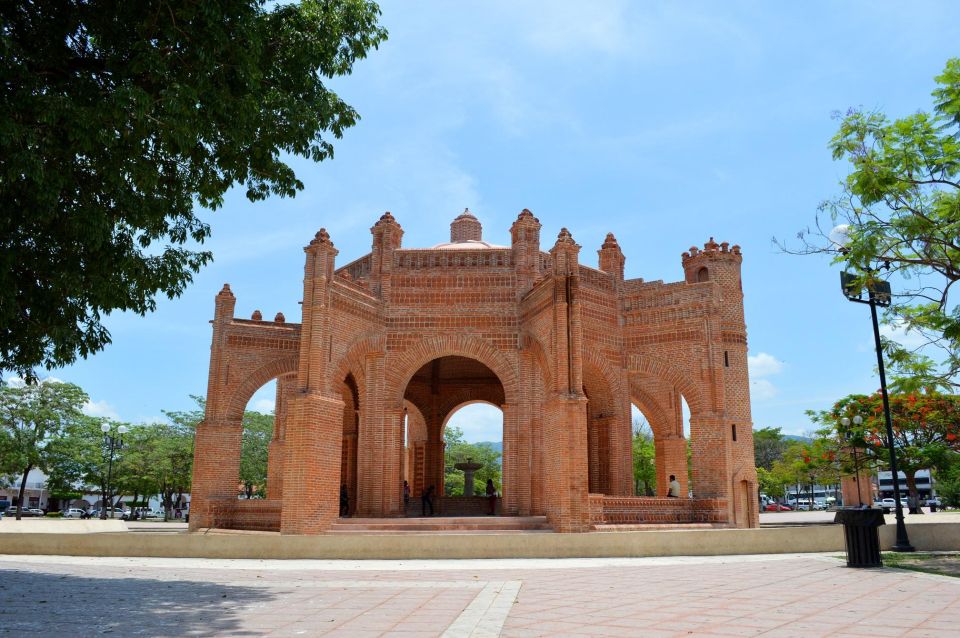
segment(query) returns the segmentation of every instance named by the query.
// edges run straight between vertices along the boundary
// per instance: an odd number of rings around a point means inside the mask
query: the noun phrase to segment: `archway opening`
[[[502,487],[503,412],[500,408],[485,402],[470,402],[457,407],[448,415],[443,431],[444,451],[444,496],[484,496],[488,479],[493,483],[495,492],[499,493]],[[472,490],[468,489],[466,471],[456,465],[470,463],[481,466],[472,472]]]
[[[679,496],[683,498],[688,496],[691,490],[691,450],[689,442],[690,414],[685,398],[676,386],[659,378],[638,375],[632,380],[631,389],[632,460],[634,485],[634,495],[667,497],[672,475],[679,484]]]
[[[405,416],[404,447],[401,478],[406,481],[411,498],[406,515],[422,515],[426,509],[419,506],[424,491],[431,490],[435,513],[447,515],[485,514],[485,499],[463,494],[462,474],[448,473],[447,466],[462,462],[452,456],[447,458],[447,438],[451,443],[451,453],[462,454],[470,444],[484,442],[501,444],[501,449],[493,451],[503,453],[503,417],[499,414],[499,428],[494,424],[498,421],[488,410],[501,411],[494,406],[504,406],[505,394],[501,381],[489,367],[472,358],[452,355],[437,358],[423,365],[410,379],[404,393]],[[501,456],[487,454],[484,458],[489,462]],[[465,431],[470,431],[473,442],[466,439]],[[499,491],[505,487],[501,484],[495,486]],[[487,408],[473,407],[484,403]],[[499,438],[493,435],[499,429]]]
[[[631,447],[633,490],[633,496],[657,496],[656,449],[653,430],[647,418],[636,405],[631,404],[631,426],[632,430]]]
[[[276,410],[278,403],[278,390],[283,384],[276,378],[267,382],[251,395],[244,409],[242,417],[242,431],[238,483],[237,490],[239,499],[254,499],[275,498],[278,496],[271,493],[268,477],[269,473],[271,442],[277,438],[277,427]]]
[[[340,392],[344,406],[343,411],[340,476],[341,483],[340,490],[340,517],[350,516],[356,513],[358,501],[358,443],[360,416],[360,395],[358,386],[353,375],[348,373],[340,385]]]

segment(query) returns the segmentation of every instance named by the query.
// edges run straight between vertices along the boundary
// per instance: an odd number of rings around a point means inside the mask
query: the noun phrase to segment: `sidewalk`
[[[48,556],[0,556],[0,597],[17,607],[0,625],[0,635],[37,635],[250,636],[390,636],[410,638],[432,636],[791,636],[955,636],[960,608],[960,580],[889,569],[852,570],[830,555],[780,555],[692,558],[418,561],[347,561],[84,558]]]

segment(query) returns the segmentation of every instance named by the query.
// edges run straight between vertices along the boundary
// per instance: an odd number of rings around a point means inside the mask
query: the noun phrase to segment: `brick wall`
[[[273,526],[278,515],[283,533],[321,533],[338,516],[339,485],[347,485],[352,509],[360,516],[400,516],[403,479],[410,481],[414,503],[427,483],[443,492],[443,428],[450,414],[466,402],[485,401],[503,409],[503,514],[545,514],[560,532],[588,530],[596,506],[590,491],[603,492],[603,517],[703,517],[744,527],[757,524],[740,249],[710,241],[683,254],[683,281],[670,283],[623,279],[625,257],[611,233],[601,243],[596,265],[580,263],[581,247],[564,228],[547,252],[540,247],[540,222],[525,209],[511,228],[511,247],[484,244],[480,222],[467,210],[451,226],[451,242],[430,249],[404,248],[401,224],[388,212],[371,228],[371,253],[336,268],[337,249],[322,229],[305,249],[302,323],[234,317],[237,300],[227,285],[216,297],[206,416],[197,433],[192,529],[210,524],[219,514],[213,505],[236,496],[241,415],[252,393],[272,378],[283,377],[283,393],[278,385],[278,423],[270,450],[268,492],[281,509],[230,511],[230,525]],[[632,493],[630,404],[638,405],[650,421],[656,440],[659,494],[665,494],[667,476],[675,473],[687,491],[686,450],[680,407],[685,399],[690,409],[694,499],[644,500],[642,508],[627,497]],[[404,440],[404,424],[412,412],[416,437]],[[443,371],[439,378],[429,376],[436,365]]]

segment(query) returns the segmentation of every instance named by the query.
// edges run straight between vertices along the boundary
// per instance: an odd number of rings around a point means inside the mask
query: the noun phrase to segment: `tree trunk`
[[[904,471],[908,490],[908,504],[911,504],[910,511],[911,514],[919,514],[923,513],[920,506],[920,502],[916,486],[916,470],[907,470],[909,471]]]
[[[32,470],[33,465],[28,465],[24,471],[19,490],[17,500],[17,509],[16,520],[21,520],[22,514],[25,489],[29,472]]]

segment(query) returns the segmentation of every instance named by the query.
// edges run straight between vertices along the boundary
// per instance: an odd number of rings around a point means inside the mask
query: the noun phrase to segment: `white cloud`
[[[783,368],[783,363],[768,353],[761,352],[756,355],[748,356],[748,367],[750,376],[755,379],[780,373]]]
[[[919,349],[928,343],[927,339],[918,331],[914,330],[908,330],[903,322],[896,322],[892,324],[887,324],[880,326],[880,331],[881,335],[898,343],[902,346],[908,349]],[[874,348],[872,342],[870,349]]]
[[[82,408],[82,412],[88,416],[108,418],[114,420],[120,420],[120,417],[116,410],[106,400],[94,401],[88,399]]]
[[[465,440],[472,443],[479,442],[492,442],[503,441],[503,414],[501,410],[489,404],[483,403],[478,403],[465,406],[453,414],[448,421],[446,425],[458,427],[463,431]]]
[[[756,379],[751,382],[751,395],[754,400],[768,400],[778,395],[778,389],[768,379]]]
[[[767,377],[778,374],[784,369],[784,363],[772,355],[764,352],[756,354],[748,357],[748,367],[751,380],[751,395],[754,400],[765,401],[773,398],[778,395],[779,390]]]

